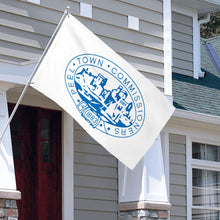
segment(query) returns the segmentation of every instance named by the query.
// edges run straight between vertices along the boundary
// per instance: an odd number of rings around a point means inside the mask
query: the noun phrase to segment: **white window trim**
[[[173,5],[172,3],[172,11],[188,16],[192,17],[193,21],[193,77],[197,79],[199,78],[199,75],[201,71],[201,67],[200,48],[200,28],[198,20],[198,13],[196,9],[188,8],[174,3]]]
[[[192,164],[192,168],[204,169],[207,170],[220,171],[219,162],[215,162],[203,160],[193,159],[191,161]]]
[[[192,141],[190,136],[188,134],[186,137],[186,165],[187,173],[186,171],[187,191],[187,220],[191,220],[192,210],[192,177],[192,166],[191,162],[192,158]]]
[[[192,159],[192,144],[193,142],[207,144],[214,145],[218,145],[219,147],[219,143],[218,141],[214,141],[210,139],[194,137],[190,137],[190,135],[187,135],[186,138],[186,158],[187,174],[186,172],[187,178],[187,220],[192,220],[192,208],[197,209],[195,208],[210,210],[220,210],[220,208],[213,208],[200,206],[202,207],[194,206],[192,204],[192,168],[197,168],[201,169],[210,170],[220,171],[219,162],[206,161],[202,160]]]

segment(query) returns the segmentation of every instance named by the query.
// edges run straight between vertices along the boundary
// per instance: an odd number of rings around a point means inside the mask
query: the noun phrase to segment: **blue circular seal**
[[[124,138],[132,136],[139,132],[145,120],[145,107],[142,95],[138,87],[132,78],[119,66],[117,64],[106,58],[95,54],[82,54],[71,59],[66,68],[65,75],[65,81],[66,87],[77,109],[81,115],[94,129],[98,129],[99,131],[112,136],[120,138]]]

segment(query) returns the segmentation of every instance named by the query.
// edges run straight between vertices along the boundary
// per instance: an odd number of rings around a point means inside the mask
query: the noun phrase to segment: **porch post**
[[[166,185],[165,176],[162,153],[160,135],[145,155],[143,159],[139,163],[134,170],[130,170],[126,167],[123,164],[119,163],[119,203],[118,207],[119,211],[119,219],[122,220],[133,219],[131,220],[148,219],[168,219],[168,210],[170,210],[171,206],[168,202],[167,189]]]
[[[16,200],[21,199],[21,194],[20,192],[16,190],[16,184],[13,158],[11,138],[10,132],[10,128],[8,128],[4,136],[0,145],[0,220],[1,218],[5,220],[13,218],[15,220],[16,220],[18,216],[18,212],[16,202]],[[8,112],[6,92],[11,86],[11,84],[4,83],[0,83],[0,130],[2,130],[4,126],[7,122],[8,116]]]

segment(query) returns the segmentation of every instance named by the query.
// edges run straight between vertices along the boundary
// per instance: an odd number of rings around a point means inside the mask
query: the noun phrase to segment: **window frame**
[[[206,206],[193,206],[192,199],[192,170],[193,168],[214,171],[219,171],[220,173],[220,162],[210,161],[198,159],[193,159],[192,156],[192,143],[199,143],[208,145],[212,145],[219,146],[220,148],[220,144],[218,141],[214,141],[209,139],[201,138],[192,138],[188,136],[187,137],[186,143],[187,147],[187,194],[187,220],[192,220],[192,209],[214,210],[220,211],[220,208],[213,208]]]

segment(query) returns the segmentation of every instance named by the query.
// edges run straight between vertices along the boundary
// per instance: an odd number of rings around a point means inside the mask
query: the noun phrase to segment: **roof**
[[[220,55],[220,37],[210,39],[206,40],[202,39],[201,50],[201,54],[202,54],[201,58],[202,70],[206,73],[204,78],[195,79],[191,77],[173,73],[173,86],[174,106],[177,108],[195,112],[197,112],[211,115],[220,116],[220,75],[217,71],[214,65],[208,55],[205,49],[203,44],[207,41],[212,44],[212,45],[219,57]]]

